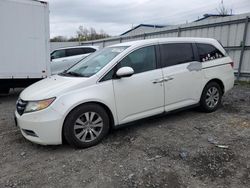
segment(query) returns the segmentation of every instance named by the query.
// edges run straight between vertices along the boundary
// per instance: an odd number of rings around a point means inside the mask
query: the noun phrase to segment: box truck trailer
[[[47,2],[35,0],[0,0],[0,93],[8,93],[10,88],[25,87],[33,83],[50,75],[50,64],[49,29],[49,7]]]

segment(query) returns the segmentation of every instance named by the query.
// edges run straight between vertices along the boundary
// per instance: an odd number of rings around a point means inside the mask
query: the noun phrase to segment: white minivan
[[[40,81],[30,86],[21,93],[18,100],[15,114],[16,122],[25,138],[33,142],[45,145],[52,145],[61,144],[64,140],[73,146],[83,148],[95,145],[107,135],[110,128],[114,128],[136,120],[186,107],[199,105],[204,112],[213,112],[219,107],[223,94],[232,88],[234,84],[233,62],[217,40],[205,38],[161,38],[122,43],[105,48],[87,57],[65,72]]]

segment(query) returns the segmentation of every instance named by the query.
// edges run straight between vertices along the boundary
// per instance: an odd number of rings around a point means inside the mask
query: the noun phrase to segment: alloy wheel
[[[85,112],[85,113],[79,116],[76,120],[74,126],[74,133],[77,139],[82,142],[90,142],[94,140],[99,136],[102,131],[103,127],[103,120],[99,114],[95,112]]]
[[[219,91],[216,87],[212,87],[208,89],[206,95],[206,103],[209,108],[213,108],[218,104],[219,100],[219,95],[220,95]]]

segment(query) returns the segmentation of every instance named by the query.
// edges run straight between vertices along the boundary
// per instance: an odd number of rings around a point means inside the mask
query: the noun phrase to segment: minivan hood
[[[56,97],[60,94],[64,93],[71,90],[82,86],[83,85],[79,83],[83,83],[89,78],[79,77],[68,77],[56,75],[54,75],[33,84],[21,92],[20,97],[23,100],[29,101],[46,99],[54,97]]]

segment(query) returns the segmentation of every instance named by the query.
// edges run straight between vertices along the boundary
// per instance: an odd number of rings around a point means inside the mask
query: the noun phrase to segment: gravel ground
[[[12,92],[9,96],[0,96],[0,187],[99,187],[106,188],[119,187],[169,187],[173,188],[186,187],[250,187],[250,85],[236,85],[233,90],[224,96],[222,106],[218,111],[208,114],[202,113],[195,110],[189,110],[140,121],[118,130],[112,131],[102,143],[94,147],[81,150],[74,149],[67,145],[55,146],[42,146],[31,143],[23,138],[19,130],[14,126],[13,113],[19,91]],[[217,147],[221,145],[229,148]]]

